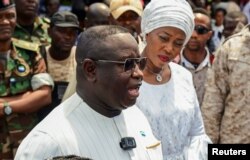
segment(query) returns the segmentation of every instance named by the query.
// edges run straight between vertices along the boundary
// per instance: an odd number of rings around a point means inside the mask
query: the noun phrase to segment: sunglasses
[[[94,60],[97,62],[111,63],[122,64],[124,65],[124,72],[135,69],[136,65],[138,65],[139,69],[142,70],[144,69],[146,65],[147,59],[146,57],[142,57],[140,58],[128,58],[124,60],[126,61],[120,61],[104,60]]]
[[[194,29],[197,33],[201,35],[204,34],[208,33],[208,32],[211,30],[201,25],[196,25]]]

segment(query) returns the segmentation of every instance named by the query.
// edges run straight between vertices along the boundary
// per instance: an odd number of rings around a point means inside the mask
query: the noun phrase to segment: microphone
[[[134,138],[132,137],[123,137],[125,138],[121,138],[120,146],[123,150],[127,150],[131,149],[136,148],[136,142]]]

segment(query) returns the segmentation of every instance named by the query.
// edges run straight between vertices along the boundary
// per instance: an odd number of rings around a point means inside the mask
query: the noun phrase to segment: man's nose
[[[143,78],[143,69],[142,71],[137,63],[135,66],[134,72],[133,70],[132,76],[140,78]]]

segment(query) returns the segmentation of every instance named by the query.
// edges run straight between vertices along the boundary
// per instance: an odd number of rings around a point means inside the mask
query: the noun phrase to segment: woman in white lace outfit
[[[156,137],[161,140],[163,148],[164,160],[178,160],[200,160],[207,159],[207,144],[211,142],[205,132],[200,110],[192,80],[192,75],[187,70],[171,61],[178,55],[189,39],[192,33],[194,26],[194,18],[192,10],[189,4],[184,0],[152,0],[146,7],[142,16],[142,32],[146,45],[142,55],[148,57],[147,65],[143,72],[144,74],[144,81],[140,90],[140,95],[137,101],[137,106],[144,112],[150,123]]]

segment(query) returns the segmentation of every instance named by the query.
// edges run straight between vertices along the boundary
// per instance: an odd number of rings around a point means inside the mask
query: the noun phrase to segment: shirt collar
[[[199,65],[196,69],[195,68],[192,64],[193,63],[191,63],[185,58],[183,54],[184,48],[181,50],[180,55],[181,56],[180,59],[180,64],[185,67],[188,68],[195,69],[193,70],[197,71],[201,70],[205,67],[207,66],[209,67],[211,66],[210,59],[210,55],[209,51],[207,47],[205,47],[206,52],[206,56],[205,58]]]

